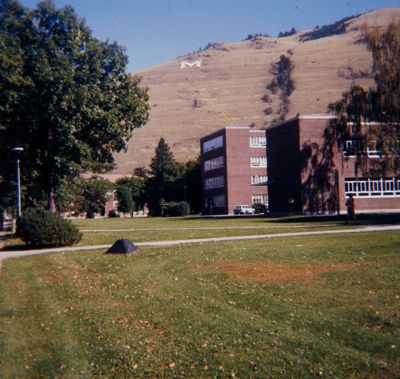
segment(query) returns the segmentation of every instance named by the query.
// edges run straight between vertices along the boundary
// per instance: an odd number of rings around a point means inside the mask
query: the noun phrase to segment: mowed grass
[[[315,231],[348,228],[344,224],[344,220],[336,217],[331,220],[321,219],[289,217],[285,218],[255,217],[238,217],[209,218],[205,217],[168,217],[110,218],[88,219],[76,219],[72,221],[82,232],[83,237],[78,246],[100,245],[113,244],[117,239],[126,238],[134,242],[165,241],[171,240],[228,237],[237,236],[272,234],[294,232],[310,232]],[[17,238],[9,238],[6,242],[6,248],[13,249],[27,249],[23,241]],[[358,225],[351,225],[352,228],[358,228]]]
[[[164,248],[142,248],[139,254],[128,256],[103,255],[104,251],[54,254],[5,261],[0,277],[0,377],[130,378],[135,377],[321,377],[398,378],[400,368],[400,231],[355,235],[299,237],[285,239],[246,241],[180,246]]]

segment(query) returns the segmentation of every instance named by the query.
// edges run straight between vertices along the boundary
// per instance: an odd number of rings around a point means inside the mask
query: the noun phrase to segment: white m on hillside
[[[201,67],[202,61],[200,60],[199,60],[192,62],[182,61],[180,65],[180,68],[193,67]]]

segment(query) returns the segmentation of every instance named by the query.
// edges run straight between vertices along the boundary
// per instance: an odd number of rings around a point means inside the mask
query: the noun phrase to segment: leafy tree
[[[145,184],[145,179],[142,177],[132,176],[134,177],[123,177],[117,180],[116,183],[119,187],[126,187],[130,189],[131,194],[131,198],[134,203],[134,211],[136,210],[143,209],[145,202],[144,188]]]
[[[115,186],[111,182],[107,180],[94,177],[90,179],[86,180],[81,180],[82,196],[82,200],[78,205],[80,212],[86,212],[88,218],[92,218],[96,212],[104,215],[105,211],[105,204],[107,200],[107,193]]]
[[[118,206],[118,210],[121,212],[126,213],[130,213],[132,218],[133,217],[133,213],[135,210],[135,204],[132,197],[132,192],[129,186],[120,186],[118,190],[117,191],[117,197],[119,202]]]
[[[357,85],[352,85],[349,91],[344,93],[341,100],[329,105],[330,110],[338,116],[332,125],[339,144],[343,146],[346,140],[351,139],[357,143],[357,148],[355,152],[362,168],[376,174],[397,171],[400,167],[400,130],[399,126],[400,118],[400,22],[392,22],[384,32],[378,29],[364,30],[368,49],[372,52],[375,86],[367,90]],[[380,151],[382,159],[376,160],[376,165],[367,168],[367,148],[372,145]],[[365,122],[372,122],[376,123],[373,127],[365,128]]]
[[[0,0],[0,163],[0,176],[6,179],[9,175],[5,162],[10,162],[10,147],[18,145],[24,147],[22,171],[23,181],[31,186],[27,189],[35,199],[43,192],[47,195],[49,209],[55,210],[56,193],[62,182],[78,176],[85,171],[101,172],[114,166],[113,152],[124,150],[133,130],[144,125],[148,117],[147,90],[139,86],[141,80],[126,73],[127,58],[123,48],[116,43],[102,42],[93,37],[83,19],[79,18],[70,5],[57,10],[52,1],[43,1],[33,10],[22,7],[17,0]]]

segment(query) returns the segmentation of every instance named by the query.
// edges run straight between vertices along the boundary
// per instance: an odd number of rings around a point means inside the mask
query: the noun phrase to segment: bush
[[[31,246],[62,246],[71,245],[80,241],[82,236],[78,229],[68,220],[62,218],[60,215],[52,213],[43,209],[31,209],[26,210],[18,220],[17,225],[17,236],[21,238],[25,243]]]
[[[108,214],[108,217],[111,218],[118,218],[119,216],[117,212],[113,209],[111,209]]]
[[[251,206],[255,209],[255,212],[256,214],[265,213],[263,214],[267,213],[267,208],[265,204],[259,203],[255,203]]]
[[[190,214],[190,205],[186,201],[183,201],[179,202],[169,202],[167,206],[166,212],[165,212],[167,216],[185,216]]]

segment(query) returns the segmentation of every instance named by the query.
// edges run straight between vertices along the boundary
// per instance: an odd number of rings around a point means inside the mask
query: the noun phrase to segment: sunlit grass
[[[215,377],[353,377],[367,378],[396,377],[400,370],[399,352],[400,342],[399,296],[400,252],[399,231],[355,235],[306,237],[179,246],[164,248],[142,248],[139,254],[128,256],[105,256],[102,251],[55,254],[5,261],[0,277],[0,377]],[[295,280],[283,281],[254,281],[249,273],[243,276],[218,269],[221,264],[233,263],[264,264],[280,267],[333,267],[312,281]]]

